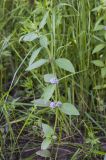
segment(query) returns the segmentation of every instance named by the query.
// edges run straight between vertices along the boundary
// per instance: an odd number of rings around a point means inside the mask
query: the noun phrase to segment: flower
[[[104,30],[106,31],[106,26],[104,26]]]
[[[50,83],[53,84],[58,84],[59,82],[60,81],[56,78],[52,78],[51,80],[50,78]]]
[[[51,101],[53,102],[50,102],[50,108],[52,108],[52,109],[56,107],[61,107],[62,106],[62,102],[61,101],[55,102]]]
[[[57,107],[61,107],[62,106],[62,102],[60,101],[59,100],[56,104]]]
[[[55,102],[50,102],[50,108],[55,108],[56,104]]]

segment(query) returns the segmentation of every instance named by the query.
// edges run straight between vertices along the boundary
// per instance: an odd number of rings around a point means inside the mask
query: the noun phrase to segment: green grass
[[[42,152],[45,154],[52,154],[47,158],[42,159],[59,160],[67,158],[67,160],[95,160],[102,160],[106,153],[105,145],[106,137],[106,72],[106,46],[106,31],[104,28],[106,25],[106,5],[104,0],[60,0],[46,0],[42,1],[20,0],[1,0],[0,3],[0,71],[0,160],[13,160],[17,159],[22,160],[29,160],[38,159],[38,155],[42,145],[48,150]],[[60,108],[51,109],[48,105],[44,107],[44,106],[33,103],[33,101],[40,98],[49,101],[61,101],[63,104],[62,109]],[[33,69],[30,63],[33,51],[35,51],[41,47],[41,50],[33,61],[33,63],[45,58],[47,62],[43,66],[40,61],[41,66]],[[59,80],[59,84],[51,88],[49,83],[45,82],[44,77],[47,74],[54,74]],[[49,125],[43,128],[42,127],[43,123]],[[36,33],[38,37],[33,40]],[[57,62],[63,58],[64,58],[62,62]],[[78,117],[77,112],[81,113]],[[71,109],[75,106],[74,111]],[[98,45],[102,45],[101,49]],[[49,141],[50,142],[49,149],[48,146]],[[30,36],[32,32],[34,35]]]

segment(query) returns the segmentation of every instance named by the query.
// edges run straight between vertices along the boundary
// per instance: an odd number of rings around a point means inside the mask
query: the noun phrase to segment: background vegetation
[[[106,1],[104,0],[23,0],[1,0],[0,3],[0,81],[0,160],[31,160],[35,159],[39,160],[43,159],[58,160],[100,160],[105,159],[106,149]],[[52,108],[47,104],[44,103],[50,101],[61,101],[64,106],[60,107]],[[57,84],[52,84],[48,83],[50,79],[48,73],[58,77],[59,83]],[[40,98],[40,102],[35,100]]]

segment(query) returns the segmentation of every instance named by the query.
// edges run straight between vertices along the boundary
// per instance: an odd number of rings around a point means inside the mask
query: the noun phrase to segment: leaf
[[[96,53],[102,50],[105,46],[105,44],[100,44],[96,46],[93,51],[92,54]]]
[[[54,130],[52,129],[53,128],[48,125],[43,123],[42,122],[42,127],[44,134],[45,137],[49,137],[53,135],[54,135]]]
[[[29,64],[30,66],[32,64],[40,52],[42,48],[41,46],[40,48],[39,48],[33,52],[30,59]]]
[[[20,41],[26,41],[24,42],[31,41],[32,41],[38,38],[39,38],[38,34],[36,34],[32,32],[33,33],[29,33],[25,35],[20,38]]]
[[[45,74],[44,77],[44,81],[47,82],[51,82],[49,81],[53,78],[57,78],[56,75],[52,74]]]
[[[41,59],[32,64],[28,66],[28,69],[27,67],[26,71],[30,71],[34,69],[38,68],[48,62],[48,60],[46,59]]]
[[[9,46],[9,42],[11,38],[11,35],[9,35],[9,36],[5,38],[3,43],[2,46],[1,50],[3,51],[4,50]]]
[[[106,154],[104,157],[104,160],[106,160]]]
[[[100,60],[92,60],[91,63],[93,63],[95,66],[102,67],[104,66],[104,63]]]
[[[58,7],[66,6],[70,7],[71,13],[70,11],[71,15],[75,15],[78,14],[78,11],[73,7],[74,6],[67,3],[59,3]]]
[[[93,88],[94,89],[98,90],[103,89],[105,89],[106,88],[106,84],[102,85],[98,85]]]
[[[45,47],[45,49],[48,45],[48,40],[46,36],[40,36],[40,43],[41,47]]]
[[[104,25],[95,25],[94,30],[94,31],[103,30],[104,29]]]
[[[42,96],[44,98],[45,102],[48,102],[49,100],[52,96],[56,88],[56,85],[52,84],[54,85],[51,85],[47,86],[44,90],[44,92]]]
[[[36,152],[36,154],[42,157],[46,157],[44,158],[49,157],[51,156],[50,151],[46,150],[40,150]]]
[[[101,69],[101,73],[103,79],[104,78],[106,77],[106,67],[105,67]]]
[[[92,12],[97,11],[98,12],[102,9],[102,5],[99,5],[99,6],[92,9]]]
[[[39,30],[43,28],[47,22],[47,17],[48,19],[49,12],[47,11],[44,16],[42,20],[39,25]]]
[[[43,150],[48,149],[48,148],[51,143],[51,139],[49,138],[45,138],[42,143],[41,146],[41,150]]]
[[[95,28],[100,28],[101,25],[102,27],[101,23],[103,20],[104,19],[103,16],[99,18],[96,23],[94,28],[97,29]],[[102,30],[104,28],[103,26]]]
[[[37,99],[32,102],[37,106],[40,106],[45,107],[49,106],[50,102],[49,101],[47,102],[46,103],[44,99]]]
[[[75,70],[73,64],[67,59],[63,58],[59,58],[55,60],[55,61],[58,66],[59,67],[65,70],[70,72],[75,73]]]
[[[75,106],[70,103],[63,103],[62,107],[60,108],[62,112],[68,115],[79,115],[79,111],[77,110]]]

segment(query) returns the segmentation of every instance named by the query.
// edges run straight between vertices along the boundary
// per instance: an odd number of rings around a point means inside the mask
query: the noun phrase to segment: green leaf
[[[47,17],[48,19],[49,12],[47,11],[44,16],[42,20],[39,25],[39,30],[43,28],[47,22]]]
[[[62,7],[66,6],[70,7],[70,8],[71,13],[70,11],[71,15],[74,15],[79,14],[77,10],[73,7],[73,5],[66,3],[59,3],[58,7]]]
[[[70,103],[63,103],[62,107],[60,108],[62,112],[68,115],[79,115],[79,111],[77,110],[75,106]]]
[[[102,50],[105,46],[105,44],[100,44],[96,46],[93,51],[92,54],[96,53]]]
[[[44,77],[44,81],[47,82],[51,82],[49,81],[53,78],[58,78],[53,74],[45,74]]]
[[[45,107],[49,106],[50,102],[49,101],[47,102],[46,103],[44,99],[37,99],[33,101],[33,102],[36,106]]]
[[[72,73],[75,73],[75,70],[73,64],[67,59],[63,58],[59,58],[55,60],[55,61],[58,66],[59,67],[63,69]]]
[[[32,64],[28,66],[28,69],[27,67],[26,71],[30,71],[37,68],[41,67],[43,65],[49,61],[46,59],[41,59]]]
[[[38,48],[37,50],[33,51],[33,52],[30,59],[29,64],[30,66],[32,64],[40,52],[42,48],[43,47]]]
[[[46,157],[44,158],[49,157],[51,156],[50,151],[46,150],[40,150],[36,152],[36,154],[42,157]]]
[[[98,90],[103,89],[105,89],[106,88],[106,84],[102,84],[104,85],[98,85],[93,88],[94,89]]]
[[[42,127],[44,134],[45,137],[49,137],[53,135],[54,135],[54,130],[52,129],[53,128],[48,125],[43,123],[42,122]]]
[[[41,47],[45,47],[45,49],[48,45],[48,40],[46,36],[40,36],[40,43]]]
[[[49,138],[45,138],[42,143],[41,146],[41,150],[45,150],[48,149],[48,148],[51,143],[51,139]]]
[[[104,157],[104,160],[106,160],[106,154]]]
[[[97,11],[99,12],[102,8],[102,5],[98,5],[100,6],[94,8],[91,10],[92,12]]]
[[[94,28],[97,30],[100,28],[101,25],[102,27],[101,22],[103,21],[103,17],[100,17],[97,21]],[[103,26],[102,31],[104,27],[105,26]]]
[[[36,34],[32,32],[33,33],[29,33],[25,35],[20,38],[20,41],[26,41],[24,42],[31,41],[32,41],[38,38],[39,38],[38,34]]]
[[[11,35],[9,35],[9,36],[5,38],[3,43],[2,46],[1,50],[3,51],[4,50],[9,46],[9,42],[11,38]]]
[[[56,88],[56,85],[55,84],[47,86],[44,90],[44,92],[42,96],[44,98],[45,102],[48,102],[49,100],[52,96]]]
[[[92,60],[91,63],[93,63],[95,66],[102,67],[104,66],[104,63],[100,60]]]
[[[106,67],[105,67],[101,69],[101,73],[103,79],[104,78],[106,77]]]
[[[103,30],[104,29],[104,25],[95,25],[94,30],[95,31]]]

